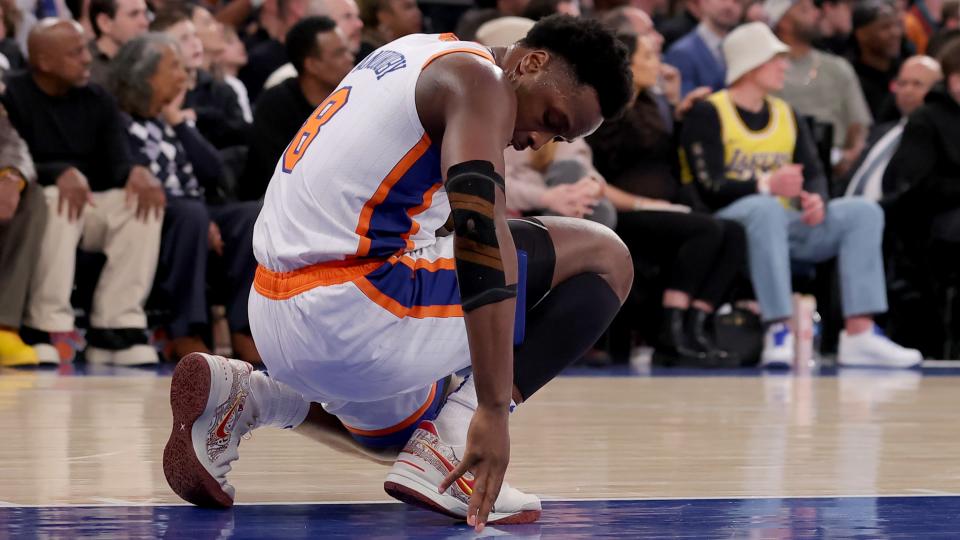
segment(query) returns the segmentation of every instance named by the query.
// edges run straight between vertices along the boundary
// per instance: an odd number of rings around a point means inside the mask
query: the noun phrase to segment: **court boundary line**
[[[601,498],[541,498],[541,502],[642,502],[665,501],[759,500],[792,499],[798,500],[813,499],[870,499],[893,498],[937,498],[960,497],[960,493],[932,491],[928,493],[915,493],[872,495],[816,495],[782,496],[751,495],[747,496],[716,496],[698,497],[694,496],[678,497],[623,497]],[[0,508],[122,508],[145,507],[196,507],[187,503],[131,502],[122,504],[102,503],[29,504],[19,504],[0,500]],[[253,506],[290,506],[299,505],[303,506],[356,505],[398,505],[405,504],[398,501],[376,500],[342,500],[338,501],[299,501],[245,502],[235,503],[234,507]]]

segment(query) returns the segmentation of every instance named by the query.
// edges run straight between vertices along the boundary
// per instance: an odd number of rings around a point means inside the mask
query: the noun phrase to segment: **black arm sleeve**
[[[724,149],[720,119],[715,107],[709,102],[703,101],[694,106],[684,119],[680,142],[688,165],[703,201],[709,207],[714,210],[722,208],[743,197],[757,192],[756,180],[742,181],[726,178],[724,159]]]
[[[189,126],[185,121],[174,127],[174,131],[186,153],[186,157],[193,167],[194,173],[201,184],[210,189],[216,186],[224,175],[223,163],[218,152],[196,129]]]
[[[825,203],[829,198],[827,180],[815,146],[813,136],[806,122],[802,122],[797,116],[795,111],[792,111],[795,124],[797,128],[796,132],[797,136],[794,152],[793,161],[803,166],[804,185],[803,189],[810,193],[819,194]]]

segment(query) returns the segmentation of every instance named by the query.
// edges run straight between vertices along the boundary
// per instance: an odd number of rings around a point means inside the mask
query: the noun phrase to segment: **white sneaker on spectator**
[[[873,329],[852,336],[848,335],[845,331],[841,332],[838,353],[838,363],[842,366],[863,366],[901,368],[910,368],[919,365],[923,359],[922,354],[917,350],[903,347],[890,340],[875,323]]]
[[[793,362],[795,351],[795,345],[794,336],[788,325],[784,322],[780,322],[769,325],[764,337],[764,347],[761,356],[760,367],[764,369],[790,369]]]
[[[38,363],[42,365],[60,365],[60,354],[55,346],[48,343],[38,343],[32,346],[37,355]]]

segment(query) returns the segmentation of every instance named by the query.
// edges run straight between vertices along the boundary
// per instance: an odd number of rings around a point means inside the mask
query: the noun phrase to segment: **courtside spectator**
[[[483,24],[499,17],[510,16],[522,17],[530,0],[477,0],[475,3],[476,7],[467,10],[461,17],[454,32],[461,40],[473,41],[477,39],[476,32]]]
[[[360,60],[379,47],[396,39],[410,34],[421,33],[423,29],[423,21],[422,14],[415,0],[364,0],[361,13],[361,17],[363,24],[363,37],[359,51],[355,51]]]
[[[789,47],[778,40],[764,23],[750,23],[732,32],[723,45],[729,90],[718,92],[694,107],[685,122],[682,140],[687,166],[706,203],[716,210],[716,216],[740,222],[746,228],[751,279],[767,329],[761,364],[767,367],[790,367],[794,357],[794,333],[786,322],[792,316],[791,283],[791,260],[812,263],[838,257],[845,327],[839,339],[838,362],[842,365],[881,365],[891,367],[912,367],[922,360],[919,351],[903,348],[884,336],[872,317],[887,310],[886,286],[882,253],[884,213],[876,203],[860,198],[846,198],[827,202],[827,185],[808,130],[787,103],[770,95],[783,88]]]
[[[185,116],[190,121],[195,122],[197,128],[209,142],[219,149],[247,144],[249,124],[245,121],[243,112],[236,94],[227,83],[216,79],[207,71],[202,68],[204,61],[204,50],[189,10],[178,6],[172,6],[157,13],[156,17],[151,24],[151,30],[164,32],[178,43],[188,75],[187,91],[181,101]]]
[[[35,270],[47,218],[47,209],[42,187],[36,184],[36,171],[26,143],[18,134],[9,119],[5,108],[0,104],[0,366],[15,366],[34,365],[38,363],[36,350],[23,342],[19,335],[31,278]]]
[[[16,39],[18,26],[22,16],[13,0],[0,0],[0,73],[10,70],[18,70],[24,67],[25,60],[20,47]]]
[[[854,42],[851,62],[856,72],[869,107],[875,122],[882,122],[896,117],[891,92],[891,84],[899,69],[901,56],[902,25],[893,6],[885,0],[864,0],[855,7],[853,14]]]
[[[783,90],[776,94],[791,105],[797,113],[815,118],[819,122],[831,125],[833,129],[832,146],[837,157],[834,164],[834,175],[840,177],[847,173],[862,151],[869,128],[873,121],[855,72],[847,61],[837,56],[813,49],[813,43],[817,37],[821,13],[812,0],[768,0],[766,4],[771,25],[780,39],[790,47],[789,65]]]
[[[307,2],[303,0],[277,0],[279,27],[275,30],[277,34],[269,39],[253,46],[248,46],[248,63],[240,69],[239,78],[246,87],[251,101],[255,102],[269,76],[276,70],[288,62],[283,41],[285,35],[293,25],[307,14]]]
[[[95,289],[87,339],[86,359],[92,363],[140,364],[157,362],[156,351],[147,344],[144,304],[154,275],[160,243],[161,215],[165,201],[162,185],[143,167],[133,166],[124,140],[119,111],[114,100],[101,87],[89,84],[91,56],[81,26],[73,21],[45,19],[32,30],[29,41],[30,72],[11,77],[3,100],[12,122],[29,147],[36,164],[39,184],[44,185],[49,214],[39,260],[31,282],[24,324],[24,338],[35,343],[40,360],[57,360],[51,335],[74,331],[74,310],[69,301],[73,287],[77,247],[102,252],[108,257]]]
[[[305,121],[336,87],[353,67],[353,56],[342,33],[333,20],[327,17],[308,17],[295,25],[288,33],[285,40],[288,54],[299,75],[265,91],[256,104],[249,154],[243,179],[238,189],[240,198],[244,200],[257,200],[263,197],[279,159]]]
[[[120,47],[128,41],[147,32],[149,24],[146,1],[142,0],[90,0],[89,11],[90,22],[96,38],[90,42],[90,49],[93,59],[91,67],[91,81],[103,85],[110,60],[115,56]]]
[[[727,34],[739,24],[744,7],[739,0],[699,0],[702,13],[701,23],[692,31],[672,45],[667,51],[664,57],[664,62],[673,66],[679,70],[682,83],[682,95],[686,95],[698,87],[705,86],[715,90],[724,88],[724,76],[726,68],[721,48],[721,44]]]
[[[689,187],[680,185],[675,126],[696,100],[708,93],[708,89],[692,92],[679,107],[673,107],[663,95],[654,92],[660,72],[660,60],[651,41],[630,33],[618,36],[629,48],[636,98],[621,118],[605,123],[587,139],[594,151],[594,162],[607,179],[606,194],[618,211],[617,231],[639,263],[655,264],[667,279],[662,297],[663,317],[656,345],[658,361],[669,364],[720,365],[738,365],[740,360],[715,346],[709,331],[712,312],[725,300],[745,264],[745,241],[743,229],[735,222],[716,219],[708,214],[690,212],[692,206],[699,206]],[[650,287],[637,272],[635,287]]]
[[[163,182],[167,197],[156,289],[173,307],[173,320],[169,325],[174,360],[189,352],[210,351],[200,337],[209,329],[209,305],[207,299],[208,257],[211,251],[224,258],[224,275],[212,276],[213,281],[227,290],[226,307],[234,354],[247,361],[260,362],[249,331],[247,300],[257,265],[252,252],[253,227],[260,208],[259,203],[228,203],[208,206],[204,198],[205,192],[213,190],[224,173],[217,151],[187,120],[177,102],[189,78],[175,42],[166,34],[152,33],[131,41],[121,49],[111,67],[109,84],[125,114],[126,140],[135,163],[151,169]]]
[[[327,16],[336,22],[338,30],[342,33],[347,42],[349,51],[354,55],[354,62],[358,63],[366,56],[359,56],[363,29],[364,25],[362,20],[359,16],[359,11],[355,0],[311,0],[306,16]],[[270,88],[289,78],[296,78],[298,74],[292,63],[288,62],[272,73],[264,85],[264,89]]]
[[[234,28],[223,25],[224,43],[224,49],[216,65],[217,75],[223,79],[236,94],[243,113],[244,120],[248,123],[253,122],[252,108],[246,88],[237,76],[240,70],[247,62],[246,48]]]
[[[849,53],[852,28],[852,6],[855,0],[817,0],[817,5],[821,11],[822,16],[819,22],[819,39],[816,40],[815,45],[820,50],[845,58]]]
[[[853,169],[846,191],[846,196],[862,196],[878,202],[884,197],[883,180],[889,162],[897,150],[909,116],[922,105],[929,90],[943,77],[938,61],[926,56],[914,56],[904,62],[894,83],[894,92],[896,105],[901,116],[899,120],[876,125],[872,130],[865,149]],[[895,188],[890,195],[895,197]]]
[[[695,29],[701,20],[701,15],[702,11],[700,5],[701,0],[683,0],[683,12],[665,21],[658,25],[657,30],[664,36],[664,47],[668,48],[674,43]]]

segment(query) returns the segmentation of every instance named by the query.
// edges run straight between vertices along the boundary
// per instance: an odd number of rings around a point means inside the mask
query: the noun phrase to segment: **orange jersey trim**
[[[444,56],[455,53],[467,53],[479,56],[493,63],[496,63],[493,55],[486,51],[482,51],[474,48],[464,47],[459,47],[446,50],[437,53],[430,57],[423,65],[421,69],[424,69],[436,60]]]
[[[375,430],[364,430],[350,426],[344,423],[344,427],[350,432],[355,435],[366,437],[380,437],[389,435],[403,430],[409,427],[420,419],[427,410],[435,398],[438,384],[435,382],[431,387],[431,389],[424,404],[411,415],[396,425],[386,428]]]
[[[411,317],[419,319],[428,318],[444,318],[463,317],[463,310],[461,305],[448,305],[414,306],[408,308],[380,291],[364,276],[355,280],[354,284],[372,301],[399,318]]]
[[[314,288],[321,286],[336,285],[353,281],[375,270],[383,264],[385,260],[363,260],[354,259],[345,261],[334,261],[313,265],[289,272],[275,272],[260,265],[256,268],[254,283],[255,290],[264,297],[275,300],[285,300]]]
[[[417,143],[404,155],[383,180],[374,194],[364,205],[361,211],[358,224],[355,231],[360,238],[356,256],[363,257],[368,254],[371,246],[371,239],[366,237],[369,231],[374,211],[387,197],[394,186],[406,173],[428,150],[431,144],[429,136],[425,133]]]
[[[434,261],[430,261],[426,259],[414,259],[406,255],[392,258],[387,262],[395,263],[398,262],[408,267],[414,271],[424,269],[430,272],[434,272],[442,270],[456,270],[455,259],[451,258],[439,258]]]

